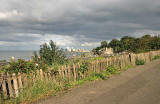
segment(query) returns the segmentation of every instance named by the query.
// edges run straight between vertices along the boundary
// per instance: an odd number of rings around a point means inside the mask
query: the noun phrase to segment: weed
[[[138,65],[144,65],[145,63],[146,62],[142,59],[140,59],[136,58],[135,64]]]
[[[155,55],[153,59],[152,60],[160,59],[160,56],[159,55]]]
[[[79,72],[84,73],[86,70],[87,72],[88,64],[87,62],[82,62],[82,65],[81,63],[79,70],[78,68]]]
[[[121,71],[126,71],[128,69],[134,67],[131,65],[127,65],[129,66],[125,66],[121,68],[123,70]]]
[[[107,67],[106,71],[108,75],[113,74],[117,74],[118,72],[118,68],[116,66],[112,65],[111,65]]]
[[[106,75],[103,73],[97,73],[94,75],[98,78],[103,79],[101,80],[106,80]]]

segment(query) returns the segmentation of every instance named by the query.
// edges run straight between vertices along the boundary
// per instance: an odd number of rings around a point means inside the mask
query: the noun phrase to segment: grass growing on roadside
[[[127,65],[129,66],[125,66],[120,69],[123,71],[125,71],[130,68],[135,67],[132,65]]]
[[[153,59],[152,60],[160,59],[160,56],[159,55],[155,55]]]
[[[29,85],[25,88],[24,88],[22,93],[19,94],[19,98],[18,96],[16,99],[12,99],[8,101],[5,102],[8,104],[12,103],[14,102],[15,104],[23,102],[24,103],[31,103],[31,102],[44,97],[47,96],[52,95],[57,92],[62,90],[62,86],[56,84],[56,83],[52,81],[40,80],[38,79],[35,81],[36,82]]]
[[[111,65],[107,67],[106,71],[108,75],[114,74],[118,74],[119,70],[118,72],[118,67],[114,66],[115,65]]]
[[[142,59],[140,59],[136,58],[135,64],[138,65],[144,65],[145,63],[146,62]]]
[[[69,89],[74,87],[77,86],[81,85],[87,82],[97,80],[106,80],[107,78],[107,76],[109,76],[113,74],[118,74],[119,72],[119,70],[117,66],[112,65],[105,68],[107,69],[99,73],[92,72],[92,73],[84,78],[80,77],[79,80],[75,81],[73,80],[69,81],[68,78],[63,78],[59,77],[56,84],[54,81],[42,80],[37,79],[35,82],[27,86],[23,91],[18,98],[7,101],[7,103],[5,104],[10,104],[10,103],[14,104],[21,103],[21,102],[27,104],[37,100],[41,98],[43,98],[47,96],[56,96],[57,94],[57,93],[65,91],[65,92],[69,90]],[[128,66],[129,67],[124,67],[124,70],[128,69],[130,67]],[[57,83],[61,82],[61,84],[57,84]]]

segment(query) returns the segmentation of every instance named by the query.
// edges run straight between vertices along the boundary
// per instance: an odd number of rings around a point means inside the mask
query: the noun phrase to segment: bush
[[[93,72],[91,75],[86,78],[87,81],[91,81],[99,79],[106,80],[106,73],[105,72],[97,73]]]
[[[136,58],[135,64],[138,65],[144,65],[145,63],[146,62],[142,59],[140,59]]]
[[[101,80],[106,80],[106,75],[103,73],[95,73],[95,76],[98,78],[103,79]]]
[[[5,71],[7,72],[14,73],[19,73],[17,72],[24,73],[35,72],[37,68],[36,64],[33,62],[27,61],[20,59],[18,59],[18,60],[14,62],[10,62],[8,66],[5,67]]]
[[[117,74],[118,72],[118,68],[116,66],[112,65],[110,66],[108,66],[106,70],[107,74]]]
[[[34,56],[33,59],[37,62],[39,60],[44,61],[44,63],[46,63],[48,65],[63,64],[64,64],[64,63],[66,60],[66,55],[63,49],[59,49],[53,41],[51,40],[49,44],[45,43],[40,46],[40,50],[39,53],[40,57],[39,58],[36,52],[34,52]]]
[[[153,60],[160,59],[160,56],[159,55],[155,55],[153,59]]]
[[[79,72],[84,73],[86,70],[87,72],[88,67],[88,63],[86,62],[82,62],[82,64],[81,64],[79,69],[78,70]]]

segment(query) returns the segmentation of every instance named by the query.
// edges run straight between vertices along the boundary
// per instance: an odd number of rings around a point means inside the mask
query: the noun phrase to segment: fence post
[[[18,91],[18,87],[17,78],[15,73],[12,74],[13,81],[13,85],[15,96],[16,97],[18,97],[18,93],[19,93]]]
[[[64,67],[62,65],[61,68],[62,78],[66,77],[64,75]]]
[[[61,69],[62,68],[58,67],[58,72],[60,76],[62,76]]]
[[[81,77],[84,78],[84,76],[82,72],[80,77],[79,72],[81,71],[78,70],[80,67],[80,63],[77,63],[77,69],[78,67],[77,71],[77,78]]]
[[[68,73],[68,77],[70,81],[71,79],[71,71],[70,66],[67,66]]]
[[[22,92],[22,88],[23,88],[21,75],[22,74],[18,73],[18,79],[19,91]]]
[[[4,75],[2,73],[2,80],[1,78],[2,82],[2,92],[4,99],[7,98],[7,93],[6,82],[4,78]]]
[[[40,69],[40,78],[42,81],[44,76],[43,75],[43,71],[44,70]]]
[[[106,65],[108,68],[108,58],[106,58]]]
[[[51,71],[49,71],[48,74],[48,79],[50,82],[51,78]]]
[[[68,70],[65,64],[64,69],[66,78],[68,78]]]
[[[131,63],[134,67],[135,65],[135,63],[136,59],[135,61],[136,57],[135,54],[132,53],[131,56]]]
[[[96,72],[96,62],[94,60],[93,65],[93,72]]]
[[[7,72],[7,79],[9,92],[9,97],[12,98],[14,97],[13,89],[11,81],[11,77]]]
[[[73,65],[73,69],[74,75],[74,79],[75,81],[77,77],[76,74],[76,68],[74,64]]]

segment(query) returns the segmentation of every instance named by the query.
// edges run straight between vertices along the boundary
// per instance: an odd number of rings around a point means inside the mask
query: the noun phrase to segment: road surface
[[[78,88],[75,88],[70,91],[69,92],[64,94],[57,97],[53,96],[36,102],[36,104],[160,104],[160,60],[155,60],[143,66],[138,66],[135,68],[130,69],[124,72],[119,75],[116,75],[112,77],[107,80],[101,81],[96,81],[88,83],[83,85]]]

